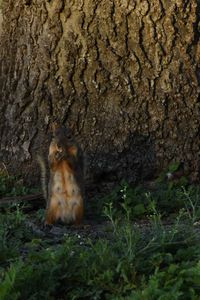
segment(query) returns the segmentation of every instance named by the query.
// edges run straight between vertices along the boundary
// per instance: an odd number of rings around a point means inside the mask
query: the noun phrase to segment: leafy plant
[[[6,174],[1,174],[0,177],[0,197],[5,196],[14,196],[25,195],[34,191],[34,189],[24,186],[23,181],[21,179],[14,176],[10,176]]]

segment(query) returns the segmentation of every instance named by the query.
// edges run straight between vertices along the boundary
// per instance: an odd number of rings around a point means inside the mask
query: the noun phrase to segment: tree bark
[[[10,172],[21,173],[32,182],[37,181],[39,172],[35,159],[36,152],[47,152],[49,124],[53,117],[57,117],[67,124],[75,124],[75,134],[86,154],[89,173],[95,179],[118,180],[124,178],[132,182],[153,176],[156,170],[160,170],[172,162],[183,162],[186,170],[195,178],[199,178],[200,153],[199,124],[199,91],[198,82],[200,78],[199,65],[199,1],[195,0],[71,0],[9,0],[3,2],[2,8],[3,18],[3,30],[0,43],[0,114],[1,160],[6,164]]]

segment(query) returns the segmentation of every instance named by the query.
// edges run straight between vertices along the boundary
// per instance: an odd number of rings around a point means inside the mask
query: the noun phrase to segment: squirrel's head
[[[72,141],[72,132],[70,128],[68,128],[64,125],[60,124],[56,121],[51,124],[51,129],[53,137],[59,149],[65,146],[70,142]]]

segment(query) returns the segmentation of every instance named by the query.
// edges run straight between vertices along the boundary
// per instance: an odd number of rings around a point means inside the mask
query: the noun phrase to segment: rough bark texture
[[[100,180],[102,176],[107,180],[126,178],[132,182],[150,176],[173,161],[182,161],[187,169],[198,179],[200,160],[199,119],[200,115],[198,82],[200,78],[199,69],[199,20],[197,0],[48,0],[8,0],[3,3],[3,30],[0,43],[0,113],[1,159],[11,171],[22,173],[31,180],[37,181],[38,168],[34,159],[36,151],[47,148],[49,123],[53,117],[61,118],[65,123],[75,124],[75,133],[86,153],[90,174]]]
[[[1,11],[1,6],[0,8],[0,34],[1,36],[2,28],[2,23],[3,19]]]

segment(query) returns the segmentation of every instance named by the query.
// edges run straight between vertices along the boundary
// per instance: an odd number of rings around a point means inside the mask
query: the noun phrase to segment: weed
[[[21,179],[14,176],[10,176],[6,174],[1,174],[0,177],[0,197],[5,196],[14,196],[25,195],[33,192],[35,189],[24,186],[23,181]]]

